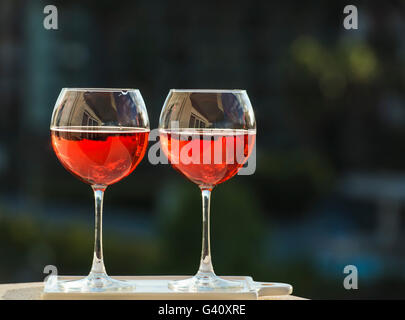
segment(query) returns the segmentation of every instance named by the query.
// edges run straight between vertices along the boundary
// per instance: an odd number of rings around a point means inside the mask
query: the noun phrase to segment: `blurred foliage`
[[[250,188],[240,183],[231,181],[213,189],[211,200],[211,243],[214,269],[219,273],[234,274],[240,275],[253,274],[263,275],[265,267],[259,262],[264,252],[263,242],[263,217],[260,213],[260,208],[256,197]],[[196,272],[199,266],[201,249],[202,207],[201,193],[198,187],[190,183],[183,183],[171,182],[164,185],[159,189],[158,216],[158,226],[163,253],[160,260],[161,268],[169,273],[184,274],[191,274]]]
[[[45,276],[42,271],[46,265],[55,265],[58,269],[59,274],[69,275],[84,275],[89,272],[92,260],[94,233],[94,227],[73,220],[66,224],[51,223],[29,214],[16,212],[6,212],[1,208],[0,213],[0,256],[2,257],[0,265],[0,282],[10,282],[10,278],[16,281],[41,281]],[[140,274],[149,274],[150,266],[154,266],[158,248],[154,242],[146,239],[120,233],[112,233],[107,229],[104,233],[104,251],[107,270],[113,275]]]
[[[257,170],[253,179],[260,185],[266,186],[257,190],[260,197],[261,202],[268,211],[282,213],[289,212],[285,218],[293,219],[298,214],[304,212],[313,206],[317,199],[329,192],[333,183],[335,177],[335,173],[329,162],[314,150],[300,149],[292,149],[290,150],[275,150],[271,153],[267,152],[263,152],[259,153],[257,161]]]
[[[378,60],[372,48],[362,41],[353,39],[340,41],[335,47],[326,46],[312,37],[308,36],[301,36],[292,43],[292,53],[294,61],[305,68],[310,75],[315,76],[318,80],[321,91],[326,98],[336,98],[343,95],[349,84],[354,83],[366,84],[374,81],[378,74]]]

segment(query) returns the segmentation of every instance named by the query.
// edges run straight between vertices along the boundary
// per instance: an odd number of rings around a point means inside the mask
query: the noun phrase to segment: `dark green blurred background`
[[[11,282],[43,281],[45,265],[57,265],[60,274],[86,275],[90,268],[93,245],[93,197],[90,187],[71,176],[59,163],[50,147],[49,124],[52,110],[61,87],[139,87],[146,103],[152,128],[157,128],[161,107],[170,88],[240,88],[248,91],[257,119],[257,169],[254,175],[236,177],[215,189],[212,198],[212,244],[214,267],[219,275],[252,275],[256,280],[288,282],[294,285],[294,294],[310,298],[405,298],[405,284],[405,1],[218,1],[212,2],[135,0],[131,1],[76,1],[0,0],[0,270],[0,283]],[[104,246],[107,271],[112,275],[192,274],[196,272],[200,254],[201,202],[198,188],[166,165],[153,166],[145,158],[132,175],[108,189],[105,197]],[[346,4],[356,4],[359,12],[359,30],[343,29],[343,9]],[[57,5],[59,15],[58,31],[45,30],[43,7],[48,4]],[[348,291],[343,286],[345,265],[356,265],[359,273],[359,289]]]

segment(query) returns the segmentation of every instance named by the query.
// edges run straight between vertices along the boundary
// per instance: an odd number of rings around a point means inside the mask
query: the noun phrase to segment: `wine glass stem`
[[[104,192],[107,186],[93,185],[92,188],[94,192],[95,202],[95,236],[94,255],[93,262],[91,270],[90,275],[101,274],[106,274],[103,258],[102,239],[102,220],[103,202]]]
[[[210,243],[210,201],[212,188],[201,188],[202,194],[202,248],[201,259],[199,268],[197,276],[201,276],[206,277],[215,276],[212,264],[211,256]]]

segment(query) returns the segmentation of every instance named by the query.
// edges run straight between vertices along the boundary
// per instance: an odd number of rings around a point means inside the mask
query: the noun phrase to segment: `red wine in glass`
[[[144,129],[112,127],[79,127],[77,128],[55,128],[51,130],[52,146],[58,158],[66,169],[81,180],[91,185],[110,185],[121,180],[130,174],[136,167],[144,156],[147,147],[149,131]]]
[[[163,151],[168,158],[172,166],[190,180],[200,186],[215,186],[233,177],[246,162],[252,151],[255,142],[256,134],[254,130],[249,131],[245,130],[221,129],[220,130],[168,131],[161,130],[160,135],[160,140]]]
[[[139,90],[135,89],[93,88],[63,88],[54,107],[50,126],[52,146],[58,158],[64,167],[77,178],[91,186],[94,192],[95,206],[95,237],[92,267],[87,277],[77,280],[63,279],[54,281],[49,277],[43,289],[47,292],[104,292],[129,291],[134,290],[135,285],[132,281],[114,279],[108,276],[104,264],[102,244],[102,221],[104,193],[107,187],[121,180],[131,174],[145,155],[148,142],[149,128],[149,121],[145,104]]]
[[[236,175],[247,160],[254,147],[256,136],[256,123],[254,113],[247,94],[245,90],[179,89],[172,89],[167,97],[162,110],[159,123],[160,141],[162,149],[172,166],[200,188],[202,195],[202,246],[200,264],[197,274],[190,278],[169,282],[169,288],[176,291],[188,292],[241,290],[245,285],[240,281],[230,281],[217,276],[212,265],[210,242],[210,201],[211,193],[215,186],[224,182]]]

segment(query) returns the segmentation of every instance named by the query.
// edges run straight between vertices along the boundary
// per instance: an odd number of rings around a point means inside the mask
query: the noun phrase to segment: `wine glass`
[[[146,108],[143,99],[138,89],[63,88],[54,107],[50,128],[52,144],[54,150],[59,160],[65,168],[76,177],[91,186],[94,192],[95,202],[95,239],[93,263],[90,273],[86,278],[78,280],[64,280],[58,282],[58,288],[63,291],[72,291],[91,292],[131,290],[134,286],[129,282],[116,280],[107,275],[103,260],[102,239],[102,216],[104,192],[108,186],[117,182],[129,175],[137,166],[144,156],[148,144],[149,122]]]
[[[202,249],[200,265],[197,274],[191,278],[169,282],[169,288],[178,291],[198,292],[204,291],[240,290],[243,286],[242,282],[225,280],[215,275],[212,264],[210,246],[210,196],[214,187],[236,175],[247,160],[254,146],[256,135],[256,125],[254,113],[247,94],[245,90],[182,90],[172,89],[166,99],[160,116],[159,129],[161,148],[172,166],[199,187],[202,193]]]

